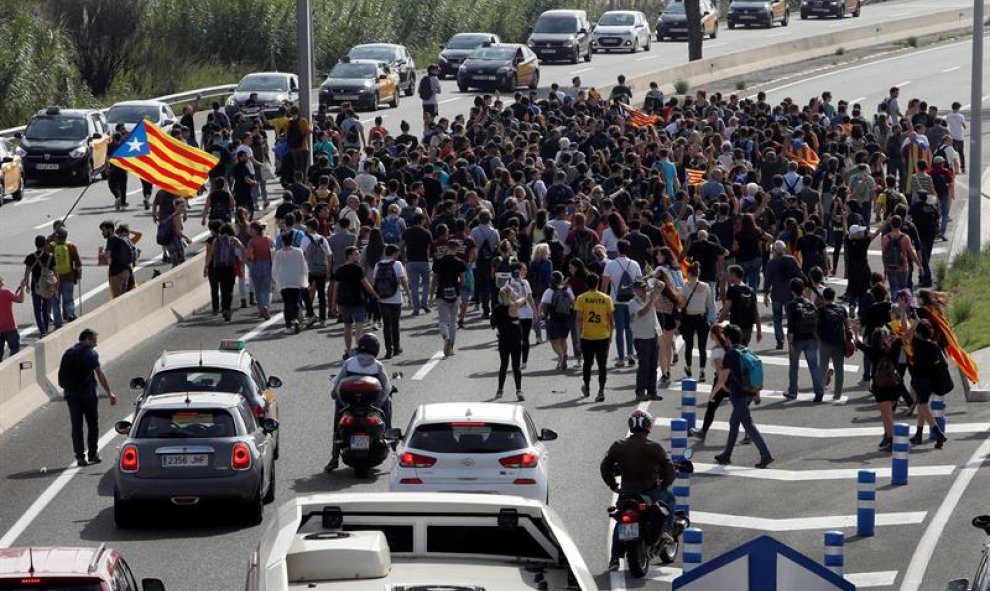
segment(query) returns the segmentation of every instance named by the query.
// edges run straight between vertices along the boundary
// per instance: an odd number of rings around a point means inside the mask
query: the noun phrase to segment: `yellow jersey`
[[[607,295],[598,291],[587,291],[576,298],[574,306],[575,311],[582,319],[580,338],[591,340],[609,339],[611,335],[611,319],[614,309],[613,300]]]

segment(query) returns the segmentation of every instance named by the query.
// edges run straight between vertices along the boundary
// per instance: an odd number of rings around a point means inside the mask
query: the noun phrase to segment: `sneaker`
[[[685,376],[689,378],[692,377],[692,373],[691,366],[685,366],[684,371]]]
[[[783,350],[784,348],[784,343],[781,341],[777,341],[775,348],[775,350]]]
[[[232,317],[230,313],[228,312],[224,312],[222,316],[223,316],[224,323],[225,322],[230,322]]]
[[[923,440],[921,432],[919,432],[915,434],[917,435],[912,436],[909,440],[910,443],[914,445],[919,445],[923,443]]]
[[[101,463],[102,460],[99,455],[95,454],[90,454],[87,459],[88,464],[97,464]]]
[[[595,402],[604,402],[605,398],[604,392],[603,391],[599,391],[599,392],[595,399]]]
[[[582,397],[586,397],[590,396],[590,390],[588,385],[582,385],[581,389],[582,395]]]
[[[465,329],[465,323],[464,319],[459,319],[457,325],[459,329]]]
[[[394,351],[395,356],[398,356],[402,354],[403,353],[403,349],[400,347]]]
[[[636,365],[636,360],[634,357],[630,356],[628,359],[628,365],[631,367]]]
[[[760,469],[764,469],[768,467],[774,460],[774,458],[770,457],[765,459],[761,459],[760,463],[755,464],[755,468]]]
[[[667,389],[670,384],[670,378],[669,374],[664,374],[661,378],[659,385],[659,389]]]
[[[869,386],[871,382],[871,379],[867,377],[863,377],[857,384],[859,386]]]
[[[784,398],[788,399],[789,400],[793,400],[797,399],[797,394],[788,392],[783,394]]]
[[[625,360],[620,358],[616,363],[615,366],[620,368],[625,367],[626,363],[625,364]]]
[[[706,381],[705,373],[704,370],[700,370],[699,373],[698,381],[702,383]]]
[[[616,558],[617,559],[611,559],[608,564],[608,570],[611,572],[615,572],[619,570],[620,565],[620,561]]]
[[[411,316],[415,317],[419,315],[420,314],[420,310],[418,308],[413,310]]]
[[[517,390],[516,395],[517,397],[517,401],[521,402],[525,400],[522,390]]]
[[[422,311],[427,314],[431,311],[428,305],[423,305],[422,307]]]
[[[691,434],[691,436],[699,440],[703,443],[707,435],[707,431],[696,429]]]
[[[337,457],[333,457],[324,468],[324,472],[331,472],[335,470],[339,465],[339,460]]]
[[[823,401],[824,397],[824,393],[819,393],[814,396],[813,400],[815,403],[819,403]]]
[[[643,401],[648,399],[648,397],[645,393],[639,392],[635,392],[635,397],[636,401]]]
[[[448,339],[444,339],[443,352],[444,357],[449,357],[451,354],[451,350],[452,346],[450,341]]]
[[[892,445],[892,441],[890,437],[884,436],[881,440],[877,447],[881,449],[886,448],[888,448]]]
[[[826,388],[830,386],[834,375],[834,369],[830,368],[827,373],[826,375],[825,384],[824,384]]]
[[[494,398],[497,399],[501,399],[503,396],[503,392],[502,390],[498,390],[495,395]]]
[[[935,449],[943,449],[944,445],[947,440],[947,438],[943,432],[940,431],[936,433],[936,442],[934,446]]]
[[[115,211],[120,211],[121,209],[121,202],[119,198],[114,200],[114,205]]]
[[[319,320],[317,324],[318,327],[321,328],[325,328],[327,325],[326,320]]]
[[[835,402],[840,402],[842,397],[840,393],[834,393],[832,397],[832,401]]]
[[[721,455],[718,455],[714,456],[715,461],[720,465],[727,465],[731,464],[730,458],[724,456],[720,454]]]
[[[654,393],[649,395],[652,400],[662,401],[663,400],[663,396],[657,393]]]
[[[306,324],[307,328],[311,328],[317,324],[318,320],[315,316],[308,316],[306,320]]]
[[[299,322],[298,321],[294,321],[293,325],[294,333],[298,335],[301,331],[301,326]]]

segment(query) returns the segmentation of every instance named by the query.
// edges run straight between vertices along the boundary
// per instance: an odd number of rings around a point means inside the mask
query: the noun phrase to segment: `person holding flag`
[[[914,176],[918,171],[918,162],[925,161],[927,166],[930,170],[932,163],[932,153],[929,142],[925,134],[915,131],[911,131],[903,143],[901,148],[903,159],[907,164],[906,187],[905,194],[912,194],[912,181]]]

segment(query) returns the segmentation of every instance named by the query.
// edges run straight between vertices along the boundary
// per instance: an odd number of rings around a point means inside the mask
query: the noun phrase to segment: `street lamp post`
[[[297,0],[297,47],[299,87],[299,108],[301,115],[310,121],[313,113],[312,104],[312,26],[310,0]],[[312,137],[307,137],[306,141],[308,146]],[[307,154],[311,154],[312,150],[307,150]]]
[[[981,249],[981,202],[982,130],[983,49],[984,0],[974,0],[973,25],[970,126],[969,180],[968,229],[967,247],[971,252],[979,253]]]

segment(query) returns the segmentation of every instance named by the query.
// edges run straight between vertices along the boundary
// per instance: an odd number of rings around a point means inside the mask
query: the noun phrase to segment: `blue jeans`
[[[941,217],[940,226],[940,234],[944,237],[947,230],[951,206],[951,202],[947,194],[944,196],[939,196],[939,201]]]
[[[417,310],[423,306],[426,306],[429,300],[430,276],[431,272],[429,262],[423,261],[411,261],[407,263],[406,269],[409,281],[412,302],[414,310]]]
[[[745,261],[739,263],[744,272],[744,283],[754,290],[758,290],[760,277],[760,273],[762,266],[762,257],[758,257]]]
[[[816,396],[822,396],[824,392],[821,370],[819,363],[819,341],[815,339],[805,339],[803,340],[795,340],[789,348],[788,395],[796,395],[798,391],[798,370],[802,353],[807,361],[811,372],[813,386],[813,390]]]
[[[738,396],[730,395],[730,401],[732,405],[732,411],[729,422],[729,429],[725,447],[720,456],[726,460],[730,460],[737,438],[740,425],[744,428],[746,433],[757,448],[763,461],[770,459],[771,455],[765,441],[753,422],[749,407],[753,397],[744,394]]]
[[[259,308],[269,308],[271,301],[271,289],[272,279],[271,275],[272,263],[269,259],[269,261],[255,261],[250,263],[249,267],[250,283],[253,288],[255,294],[256,304]]]
[[[43,336],[48,333],[49,325],[49,316],[52,299],[46,299],[33,292],[31,293],[34,316],[36,324],[39,332],[39,336]]]
[[[779,344],[784,342],[785,336],[783,326],[783,313],[786,302],[781,302],[776,299],[771,300],[772,308],[772,318],[776,342]]]
[[[619,360],[625,360],[626,346],[627,344],[631,358],[634,352],[633,338],[630,326],[630,316],[628,304],[622,303],[617,303],[614,308],[615,335],[615,339]]]
[[[52,311],[56,328],[61,328],[63,323],[76,319],[74,296],[74,282],[67,280],[61,280],[58,285],[58,289],[55,295],[52,299]]]
[[[675,497],[668,489],[658,486],[654,488],[640,493],[647,496],[657,503],[661,502],[667,505],[669,512],[666,522],[666,530],[670,531],[674,524],[673,519],[674,517],[673,510],[675,503]],[[617,560],[621,558],[623,553],[624,547],[618,536],[618,527],[613,527],[612,542],[610,556],[610,560]]]
[[[899,290],[910,287],[909,280],[909,271],[901,271],[895,272],[887,271],[886,274],[890,289],[890,293],[893,297]]]

